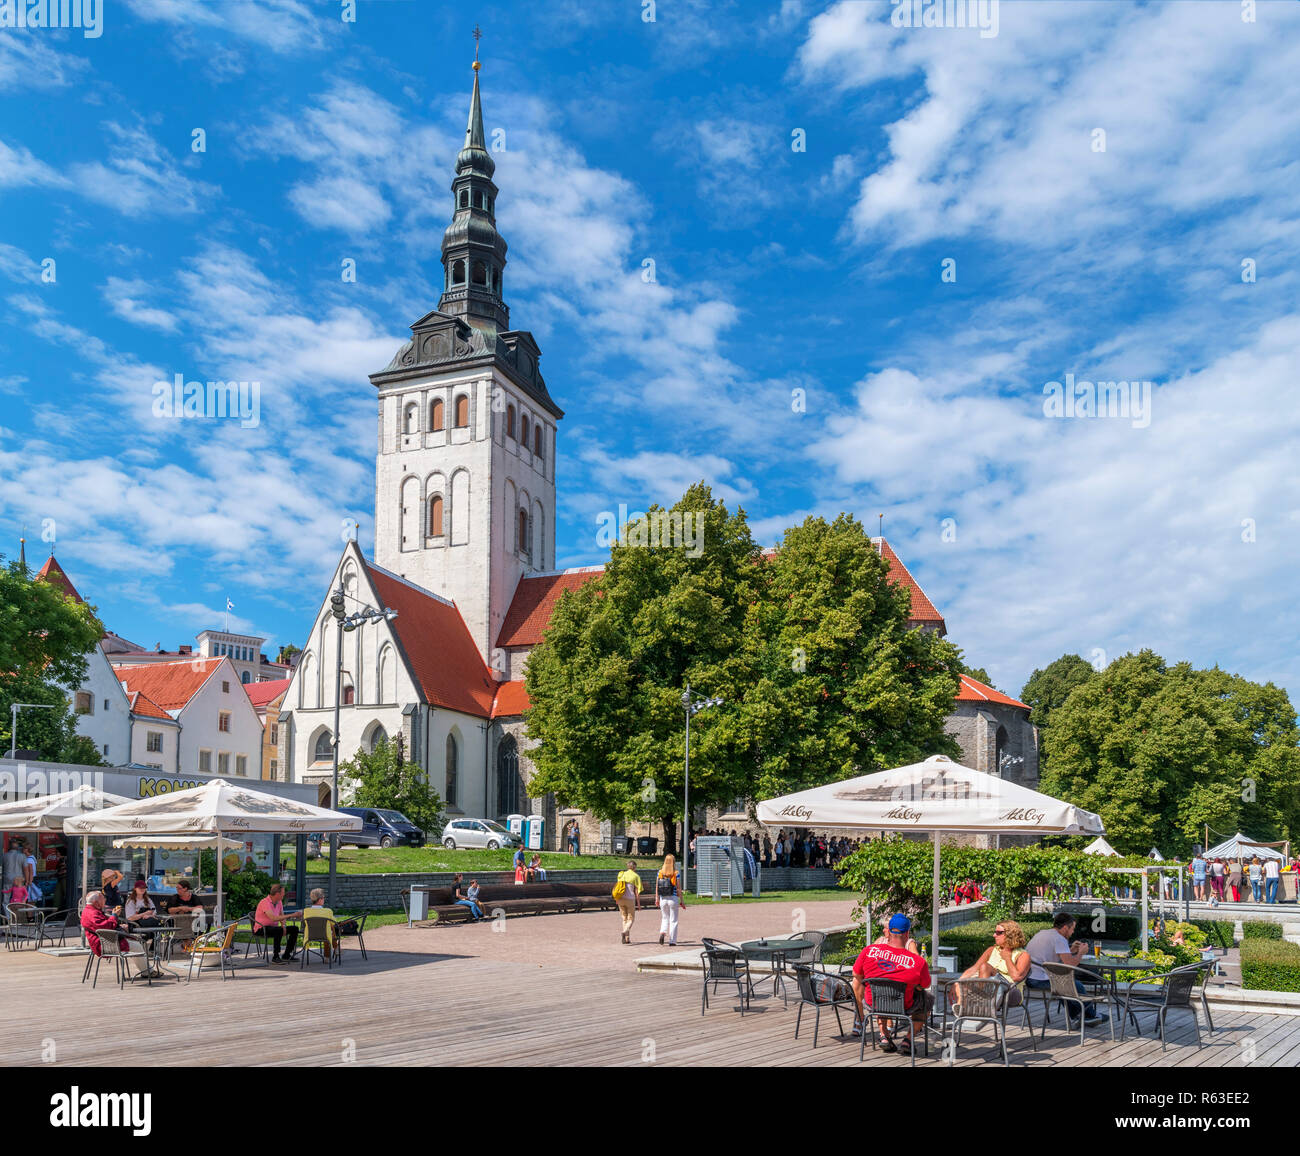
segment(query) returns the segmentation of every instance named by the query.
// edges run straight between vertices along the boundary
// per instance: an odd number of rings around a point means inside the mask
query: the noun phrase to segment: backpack
[[[673,898],[676,893],[674,881],[671,876],[660,875],[657,879],[657,896],[660,898]]]
[[[612,897],[616,899],[620,898],[626,893],[626,882],[619,878],[614,887],[612,893]]]

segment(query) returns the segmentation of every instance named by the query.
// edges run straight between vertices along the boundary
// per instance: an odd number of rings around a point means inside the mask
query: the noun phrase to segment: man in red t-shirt
[[[853,990],[857,1008],[857,1025],[865,1025],[864,1002],[870,1006],[871,996],[867,981],[876,978],[896,980],[906,984],[904,1004],[915,1024],[923,1021],[930,1010],[932,999],[927,989],[932,982],[925,959],[906,948],[912,922],[905,915],[897,914],[888,923],[888,944],[871,944],[862,951],[853,967]],[[887,1021],[881,1021],[882,1045],[885,1051],[896,1051]]]

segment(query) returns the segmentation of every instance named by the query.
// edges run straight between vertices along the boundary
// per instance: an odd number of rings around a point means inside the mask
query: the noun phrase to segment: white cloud
[[[178,324],[175,315],[164,309],[144,305],[140,299],[151,292],[150,286],[142,280],[109,277],[101,291],[106,302],[116,315],[134,324],[170,333],[176,331]]]
[[[23,146],[11,147],[0,139],[0,187],[46,186],[55,187],[66,187],[69,182],[54,169],[37,158]]]
[[[0,36],[0,91],[61,88],[81,79],[88,69],[87,61],[71,54],[60,52],[51,45],[46,37],[39,34],[16,34],[10,29]]]
[[[281,55],[296,54],[318,50],[324,46],[323,21],[304,0],[241,0],[225,3],[195,3],[190,0],[127,0],[132,13],[142,20],[168,24],[174,28],[201,33],[210,42],[214,32],[225,31],[234,37]]]
[[[104,126],[109,139],[108,160],[74,164],[70,170],[76,186],[84,197],[116,209],[131,218],[151,214],[177,215],[197,212],[220,191],[215,186],[189,178],[181,170],[173,156],[165,151],[140,123],[129,127],[109,121]]]

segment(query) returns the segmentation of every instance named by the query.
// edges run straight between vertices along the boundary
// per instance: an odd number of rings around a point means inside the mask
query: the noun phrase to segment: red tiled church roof
[[[988,702],[1016,707],[1028,711],[1032,709],[1026,704],[1008,696],[997,690],[965,674],[960,674],[961,686],[954,701],[981,702]]]
[[[59,588],[65,596],[81,604],[83,600],[62,568],[52,553],[37,575],[38,580],[44,580]]]
[[[497,684],[496,693],[492,708],[492,717],[515,717],[523,714],[531,705],[523,680],[515,680]]]
[[[878,544],[881,555],[888,564],[890,581],[905,586],[909,589],[911,600],[910,619],[914,622],[937,625],[941,632],[946,633],[946,625],[943,618],[883,537],[872,540]]]
[[[498,639],[498,646],[504,648],[534,646],[540,642],[561,595],[566,590],[574,590],[602,574],[604,567],[592,567],[544,575],[526,576],[520,579]]]
[[[491,716],[496,685],[458,610],[454,605],[367,561],[368,572],[382,606],[398,612],[391,624],[410,671],[430,704],[486,718]]]
[[[114,666],[118,681],[125,683],[128,694],[139,692],[165,711],[180,710],[192,699],[224,659],[216,658],[197,658],[189,661],[160,663],[136,666]]]

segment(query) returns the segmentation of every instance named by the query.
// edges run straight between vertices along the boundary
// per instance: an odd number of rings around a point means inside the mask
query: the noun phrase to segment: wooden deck
[[[71,1065],[329,1065],[353,1062],[378,1065],[766,1065],[814,1067],[858,1064],[858,1041],[836,1039],[834,1016],[823,1012],[820,1044],[813,1050],[811,1017],[806,1012],[799,1040],[793,1038],[795,1009],[763,995],[743,1019],[723,989],[702,1018],[698,977],[639,974],[629,968],[552,966],[455,954],[371,949],[368,964],[353,950],[342,969],[241,966],[237,977],[223,982],[215,970],[190,983],[137,984],[119,992],[106,965],[96,989],[81,984],[82,959],[0,951],[0,984],[6,992],[6,1030],[0,1038],[0,1064],[29,1066],[42,1060]],[[1143,1017],[1144,1038],[1114,1044],[1090,1030],[1086,1045],[1050,1027],[1044,1048],[1033,1052],[1022,1027],[1010,1034],[1013,1067],[1292,1067],[1300,1064],[1300,1017],[1225,1012],[1216,1017],[1217,1031],[1198,1052],[1185,1013],[1173,1017],[1168,1052],[1149,1036],[1151,1017]],[[956,1059],[959,1067],[989,1063],[996,1055],[988,1032],[966,1036]],[[866,1065],[900,1068],[903,1057],[872,1052],[868,1044]],[[930,1060],[918,1057],[917,1069],[945,1067],[933,1035]]]

